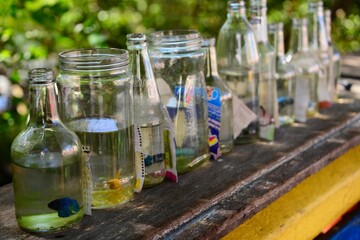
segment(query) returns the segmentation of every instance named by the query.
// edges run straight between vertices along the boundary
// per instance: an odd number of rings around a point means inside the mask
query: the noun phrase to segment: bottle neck
[[[325,22],[324,13],[322,5],[318,3],[317,5],[309,7],[308,23],[309,39],[310,46],[314,49],[318,49],[322,51],[324,51],[328,50],[328,37],[327,35]]]
[[[56,123],[60,122],[58,114],[56,95],[54,82],[49,83],[41,84],[30,84],[30,123],[38,124],[43,125],[47,123]]]
[[[150,98],[155,101],[160,101],[159,93],[158,92],[157,87],[150,60],[148,52],[147,45],[145,42],[133,44],[135,43],[128,41],[129,60],[130,70],[133,76],[134,80],[134,95],[139,95],[142,97],[146,97]]]
[[[329,42],[331,42],[331,12],[330,10],[326,10],[325,13],[325,26],[328,39]]]
[[[227,18],[230,19],[237,19],[241,17],[241,15],[240,8],[230,8],[232,9],[228,9]]]
[[[261,5],[263,6],[251,6],[251,10],[252,14],[250,22],[254,29],[256,35],[257,41],[258,42],[262,42],[267,43],[268,41],[267,21],[267,10],[266,6]]]
[[[300,24],[300,26],[298,28],[298,52],[308,52],[309,48],[308,34],[307,25],[305,24]]]
[[[217,66],[216,51],[214,46],[210,46],[206,48],[206,55],[205,72],[205,76],[208,77],[215,76],[219,76]]]
[[[277,57],[283,57],[285,55],[284,40],[284,36],[282,28],[278,28],[276,29],[275,38],[275,44],[274,42]]]

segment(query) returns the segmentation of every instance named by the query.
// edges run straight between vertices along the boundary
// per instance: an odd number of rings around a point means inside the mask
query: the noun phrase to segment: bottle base
[[[92,209],[101,209],[113,207],[120,205],[132,199],[134,194],[133,189],[134,188],[130,185],[125,187],[123,186],[119,189],[113,189],[99,190],[93,191],[92,196]]]
[[[202,155],[197,157],[194,160],[194,156],[177,156],[177,172],[181,174],[186,173],[196,168],[204,163],[208,161],[210,156],[209,153],[206,153]]]
[[[232,140],[230,141],[224,142],[220,141],[220,149],[222,154],[225,154],[231,152],[234,146],[234,144]]]
[[[239,145],[250,144],[255,142],[258,141],[258,137],[255,135],[241,135],[235,139],[235,142],[234,140],[235,145]]]
[[[80,211],[75,214],[65,218],[59,217],[57,212],[35,215],[21,215],[16,217],[18,223],[21,229],[27,232],[34,233],[48,233],[59,232],[64,230],[70,228],[78,223],[82,220],[84,213],[84,209],[81,207]]]

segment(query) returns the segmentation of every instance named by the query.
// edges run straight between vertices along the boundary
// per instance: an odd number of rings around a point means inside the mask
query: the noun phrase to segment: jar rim
[[[156,31],[150,34],[148,38],[150,44],[150,48],[159,50],[164,53],[181,52],[195,51],[201,49],[202,38],[199,32],[195,30],[188,30],[181,29],[177,30],[170,30]]]
[[[170,41],[189,40],[191,40],[201,38],[201,36],[199,32],[195,30],[181,29],[176,29],[174,30],[167,30],[157,31],[150,33],[149,38],[149,39],[153,40],[162,38],[161,39]]]
[[[64,51],[59,53],[59,59],[60,65],[62,69],[71,70],[87,71],[98,70],[112,70],[122,68],[129,64],[129,60],[128,51],[123,49],[113,48],[83,48],[81,49],[77,49]]]
[[[54,73],[52,69],[46,68],[33,68],[35,69],[31,69],[28,74],[30,83],[35,84],[44,84],[54,82]]]

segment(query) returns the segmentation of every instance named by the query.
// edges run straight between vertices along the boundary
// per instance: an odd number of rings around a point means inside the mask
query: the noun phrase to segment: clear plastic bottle
[[[209,157],[208,128],[208,110],[206,92],[206,88],[203,70],[205,59],[205,53],[201,48],[202,39],[198,31],[191,30],[170,30],[153,32],[149,36],[149,52],[155,76],[162,102],[164,103],[174,124],[175,130],[177,172],[182,173],[190,171],[208,161]]]
[[[273,141],[275,138],[275,127],[278,123],[277,86],[276,88],[275,69],[275,53],[273,47],[268,43],[267,20],[267,9],[266,0],[250,0],[250,7],[251,17],[250,22],[255,32],[259,50],[260,61],[259,62],[259,86],[258,90],[259,96],[259,108],[260,106],[259,115],[259,137],[264,140],[269,141]]]
[[[276,24],[269,24],[269,35],[270,43],[274,46],[276,55],[276,73],[275,75],[277,83],[277,93],[278,97],[277,99],[279,110],[279,122],[280,126],[283,125],[292,124],[294,121],[294,101],[295,91],[296,75],[296,71],[293,65],[289,62],[287,62],[285,55],[284,39],[283,30],[283,23],[278,23]]]
[[[206,50],[205,73],[205,79],[207,87],[212,87],[216,88],[220,91],[221,117],[219,139],[221,153],[227,153],[231,151],[233,147],[233,112],[232,97],[232,93],[230,89],[226,83],[220,77],[218,73],[217,67],[217,63],[215,45],[215,38],[209,38],[207,39],[203,39],[202,47]],[[209,111],[210,114],[210,108]],[[211,147],[210,150],[211,153]]]
[[[228,1],[228,8],[227,19],[220,30],[218,37],[216,51],[217,49],[217,57],[219,72],[222,79],[226,81],[232,92],[238,96],[254,113],[258,114],[259,110],[258,93],[259,74],[258,65],[259,59],[257,41],[256,43],[255,34],[251,26],[246,17],[244,1]],[[250,143],[257,140],[258,130],[258,118],[256,120],[250,123],[247,128],[243,129],[241,133],[234,142],[240,144]]]
[[[145,34],[137,34],[133,33],[127,35],[127,44],[129,53],[130,65],[130,71],[132,72],[134,80],[134,90],[133,94],[134,100],[134,125],[139,128],[139,132],[141,139],[140,145],[141,149],[140,154],[136,154],[136,161],[144,162],[145,168],[145,172],[144,187],[148,187],[156,185],[160,183],[164,180],[166,172],[165,171],[164,133],[164,117],[161,111],[161,102],[155,79],[148,54],[146,38]]]
[[[29,71],[30,85],[30,117],[26,128],[14,140],[11,148],[12,164],[16,219],[22,229],[32,232],[42,232],[57,231],[71,226],[80,221],[84,215],[83,202],[83,197],[81,181],[81,146],[80,141],[76,135],[62,124],[58,115],[54,76],[51,69],[40,68]]]
[[[341,55],[335,44],[332,40],[331,33],[331,11],[327,9],[326,11],[325,9],[325,21],[327,34],[329,45],[331,49],[332,55],[331,60],[332,58],[333,70],[333,75],[334,81],[333,79],[334,91],[333,100],[336,100],[337,96],[336,95],[336,91],[337,87],[341,74]]]
[[[291,43],[289,51],[287,54],[287,59],[291,59],[292,64],[296,66],[297,76],[296,80],[295,99],[294,101],[295,105],[295,120],[298,122],[306,122],[307,118],[315,116],[318,112],[318,94],[317,92],[319,79],[324,76],[320,61],[316,55],[310,51],[308,42],[307,23],[307,19],[293,19],[291,37]]]
[[[59,54],[60,70],[57,80],[59,90],[60,114],[65,124],[78,135],[82,143],[84,151],[87,155],[91,171],[92,187],[92,209],[106,208],[118,205],[128,201],[133,198],[133,189],[135,185],[134,135],[133,118],[133,84],[131,75],[128,68],[128,54],[127,50],[117,49],[101,48],[97,49],[83,49],[66,51]]]
[[[325,108],[329,107],[332,103],[334,94],[333,71],[333,66],[331,58],[331,49],[329,45],[328,38],[326,30],[323,7],[323,2],[310,0],[308,6],[308,23],[309,45],[312,50],[316,52],[316,54],[320,61],[321,65],[324,70],[324,78],[319,79],[318,94],[319,108]]]

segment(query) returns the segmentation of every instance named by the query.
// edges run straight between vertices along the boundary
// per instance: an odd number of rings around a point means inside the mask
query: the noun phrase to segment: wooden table
[[[79,225],[65,232],[51,235],[30,235],[20,230],[17,225],[14,212],[14,203],[12,185],[6,185],[0,188],[0,239],[40,239],[44,238],[75,239],[217,239],[224,236],[269,205],[288,192],[305,179],[316,173],[353,147],[360,143],[360,99],[360,91],[344,93],[348,98],[321,112],[317,118],[308,120],[306,124],[297,124],[276,130],[276,142],[270,143],[259,142],[251,145],[236,146],[232,152],[218,161],[211,162],[192,172],[180,176],[178,184],[166,182],[156,187],[144,190],[135,196],[134,200],[118,208],[93,211],[93,217],[86,216]],[[355,80],[353,89],[358,90]]]

